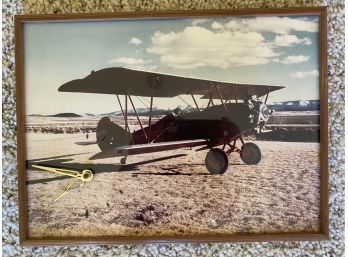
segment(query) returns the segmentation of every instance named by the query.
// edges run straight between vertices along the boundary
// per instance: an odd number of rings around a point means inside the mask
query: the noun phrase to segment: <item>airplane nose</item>
[[[270,115],[271,111],[267,106],[266,104],[262,103],[261,103],[259,107],[259,121],[267,122]]]

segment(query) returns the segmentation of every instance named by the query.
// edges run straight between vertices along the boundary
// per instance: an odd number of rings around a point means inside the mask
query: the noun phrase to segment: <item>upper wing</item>
[[[285,87],[279,86],[259,85],[249,84],[221,83],[216,85],[218,90],[211,90],[211,91],[213,95],[212,99],[218,99],[220,98],[219,94],[220,92],[222,98],[225,99],[231,99],[244,100],[249,98],[250,96],[255,95],[259,97],[263,96],[271,92],[284,88]],[[203,97],[200,98],[204,99],[210,99],[210,95],[209,91],[205,92]]]
[[[259,96],[264,95],[269,91],[274,91],[283,87],[279,87],[258,85],[239,84],[194,78],[182,77],[173,75],[137,70],[119,67],[108,68],[93,72],[85,78],[70,81],[60,86],[58,90],[64,92],[77,92],[92,93],[130,95],[144,96],[151,97],[153,92],[154,97],[172,97],[184,94],[194,94],[207,95],[210,89],[210,84],[218,85],[223,95],[226,99],[235,85],[236,90],[242,92],[237,94],[237,98],[244,99],[244,94],[249,92]],[[219,98],[216,92],[213,98]]]
[[[177,149],[185,147],[193,147],[203,145],[207,145],[208,141],[204,139],[198,139],[196,140],[185,140],[165,142],[155,143],[142,144],[134,145],[129,145],[123,146],[110,150],[98,153],[90,158],[90,160],[102,159],[111,157],[131,155],[147,153],[154,152],[170,150]]]

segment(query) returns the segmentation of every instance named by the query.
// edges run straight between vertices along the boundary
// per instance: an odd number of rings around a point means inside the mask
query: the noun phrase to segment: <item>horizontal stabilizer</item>
[[[85,141],[83,142],[75,142],[75,144],[83,146],[97,144],[97,142],[93,141]]]
[[[90,160],[109,158],[113,157],[140,154],[154,152],[172,150],[181,148],[186,147],[193,147],[207,144],[209,140],[201,139],[195,140],[189,140],[173,141],[167,142],[153,143],[133,145],[128,145],[119,147],[111,150],[105,151],[98,153],[90,158]]]

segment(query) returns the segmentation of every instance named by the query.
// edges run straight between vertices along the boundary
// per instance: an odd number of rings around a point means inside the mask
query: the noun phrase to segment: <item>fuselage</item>
[[[155,123],[142,129],[133,132],[131,144],[142,144],[152,142],[163,142],[194,139],[206,139],[214,145],[220,142],[224,142],[228,139],[232,139],[240,134],[244,131],[254,128],[257,123],[253,117],[253,110],[246,104],[239,103],[241,104],[230,104],[213,106],[202,111],[191,112],[180,115],[168,114]]]
[[[121,146],[176,141],[187,140],[204,139],[209,142],[209,146],[215,146],[229,142],[235,138],[240,136],[247,131],[257,126],[264,121],[260,118],[262,115],[260,104],[255,105],[248,103],[228,103],[230,104],[212,106],[204,110],[186,113],[180,115],[176,115],[172,113],[167,114],[159,120],[147,126],[143,124],[143,128],[132,132],[127,131],[118,125],[114,123],[107,117],[102,118],[97,125],[97,141],[99,146],[102,151],[113,149]]]

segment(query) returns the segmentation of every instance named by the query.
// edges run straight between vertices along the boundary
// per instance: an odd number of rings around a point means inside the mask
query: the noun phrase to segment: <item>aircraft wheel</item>
[[[210,173],[214,175],[217,174],[221,174],[225,173],[229,165],[229,161],[228,156],[223,150],[216,148],[214,148],[208,152],[205,159],[205,163],[206,167]]]
[[[240,156],[243,162],[248,165],[254,165],[259,163],[261,159],[261,152],[259,148],[256,144],[252,143],[245,143],[242,147],[241,149]]]
[[[125,163],[126,165],[126,157],[124,157],[120,159],[120,164],[124,165]]]

